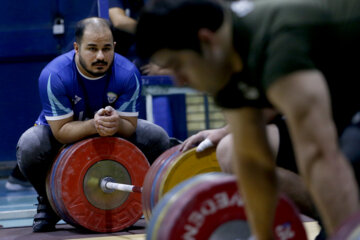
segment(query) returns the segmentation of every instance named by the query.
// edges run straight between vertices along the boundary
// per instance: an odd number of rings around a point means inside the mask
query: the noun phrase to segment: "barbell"
[[[124,139],[113,137],[98,137],[80,141],[61,150],[55,160],[46,180],[47,195],[50,203],[55,212],[66,222],[77,227],[81,227],[98,232],[116,232],[132,225],[143,215],[149,220],[152,208],[162,196],[174,185],[201,172],[220,171],[213,149],[200,155],[191,150],[185,154],[180,152],[178,146],[170,149],[157,158],[151,168],[146,158],[136,146]],[[190,161],[193,161],[190,172],[186,170]],[[150,199],[144,199],[145,194]],[[145,177],[149,180],[144,181]]]
[[[112,137],[100,137],[83,140],[65,148],[58,154],[47,177],[46,185],[48,198],[51,205],[55,212],[66,222],[74,226],[84,228],[98,232],[114,232],[119,231],[132,225],[142,216],[141,194],[132,194],[122,191],[104,192],[100,186],[100,180],[106,177],[111,177],[114,182],[130,185],[141,186],[143,183],[145,175],[150,166],[146,158],[140,150],[133,144],[123,139]]]
[[[199,154],[193,149],[181,154],[179,145],[168,150],[158,157],[151,167],[145,157],[137,147],[124,139],[112,137],[99,137],[84,140],[64,148],[58,155],[48,175],[46,184],[49,201],[55,212],[65,221],[74,226],[98,232],[114,232],[122,230],[132,225],[143,215],[147,221],[147,239],[166,240],[182,236],[186,239],[226,239],[225,236],[231,232],[233,236],[249,236],[250,232],[246,219],[241,197],[238,194],[235,177],[221,173],[213,173],[221,171],[213,148]],[[273,228],[279,239],[306,239],[301,221],[296,209],[288,199],[280,198],[278,207],[277,216],[280,222]],[[187,233],[176,233],[178,229],[188,229]],[[199,228],[197,220],[204,222]],[[219,210],[211,214],[212,208]],[[164,231],[168,228],[176,230]],[[242,230],[238,231],[240,225]]]

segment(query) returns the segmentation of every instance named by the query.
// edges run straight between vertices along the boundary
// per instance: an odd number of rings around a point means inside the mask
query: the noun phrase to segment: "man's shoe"
[[[32,189],[32,187],[31,183],[25,180],[25,181],[19,179],[14,177],[15,176],[10,175],[5,185],[5,188],[10,191],[16,191],[27,190]]]
[[[5,185],[5,188],[10,191],[17,191],[33,189],[31,184],[21,172],[18,165],[16,165],[13,169]]]
[[[56,224],[60,219],[57,215],[52,209],[48,201],[48,200],[41,196],[37,197],[38,201],[37,213],[34,217],[33,226],[33,232],[47,232],[56,230],[55,226]]]

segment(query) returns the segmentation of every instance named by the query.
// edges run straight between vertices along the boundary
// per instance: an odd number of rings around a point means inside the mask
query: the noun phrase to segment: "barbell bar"
[[[106,193],[110,193],[116,190],[118,191],[129,192],[138,193],[142,193],[142,188],[143,187],[126,184],[125,184],[114,182],[114,179],[111,177],[104,177],[104,178],[100,180],[100,188]]]

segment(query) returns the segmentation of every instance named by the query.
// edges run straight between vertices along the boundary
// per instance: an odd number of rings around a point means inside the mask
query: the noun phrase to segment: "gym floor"
[[[29,240],[41,240],[64,239],[73,240],[78,239],[121,240],[125,239],[130,240],[144,240],[146,223],[144,219],[141,219],[131,227],[120,232],[112,233],[93,233],[78,229],[62,221],[61,221],[56,225],[57,230],[53,232],[43,233],[33,233],[31,225],[33,217],[36,212],[36,193],[32,188],[27,190],[17,191],[8,191],[5,187],[6,179],[0,179],[0,240],[20,240],[24,239]],[[317,223],[311,219],[303,216],[304,225],[308,235],[309,240],[313,240],[319,231],[319,227]]]
[[[141,240],[145,239],[145,220],[141,219],[134,225],[132,227],[116,233],[99,233],[85,232],[87,231],[77,229],[61,220],[56,226],[57,230],[53,232],[43,233],[32,233],[32,225],[33,217],[36,212],[37,194],[32,188],[20,191],[8,191],[5,187],[6,179],[0,179],[0,240],[20,240],[24,239],[29,240],[41,240],[64,239],[97,239],[110,240],[115,239],[120,240],[124,239],[133,240]]]

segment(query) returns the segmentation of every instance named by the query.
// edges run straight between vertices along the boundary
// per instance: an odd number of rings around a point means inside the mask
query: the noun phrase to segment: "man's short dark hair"
[[[111,32],[112,34],[112,29],[111,25],[109,21],[103,18],[95,17],[89,17],[91,18],[86,18],[77,22],[75,29],[75,41],[79,44],[80,44],[85,30],[87,26],[91,25],[95,26],[104,27],[105,29],[108,28]]]
[[[145,7],[140,15],[136,32],[136,44],[138,55],[142,58],[149,58],[158,50],[166,48],[174,50],[189,49],[200,52],[200,46],[198,38],[198,33],[199,29],[204,28],[215,31],[221,26],[224,18],[224,12],[220,1],[214,0],[151,0]]]

